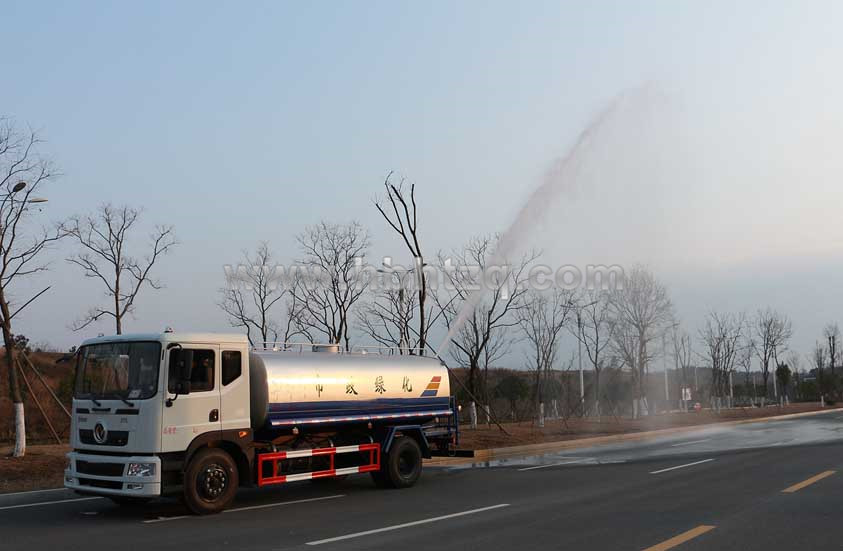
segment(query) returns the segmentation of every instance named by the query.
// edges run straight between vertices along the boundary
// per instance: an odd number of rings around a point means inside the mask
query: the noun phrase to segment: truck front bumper
[[[68,465],[65,471],[64,486],[80,493],[134,497],[153,497],[161,495],[161,460],[156,456],[106,456],[74,451],[67,454]],[[129,476],[128,471],[130,464],[143,464],[147,472],[152,465],[152,472],[145,476]]]

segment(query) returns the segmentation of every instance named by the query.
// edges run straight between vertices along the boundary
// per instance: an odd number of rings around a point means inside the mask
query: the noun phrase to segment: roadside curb
[[[701,431],[721,427],[731,426],[754,423],[760,423],[839,412],[843,411],[843,407],[834,407],[823,410],[804,412],[749,419],[744,419],[704,424],[619,434],[540,443],[517,446],[474,450],[474,457],[438,457],[425,460],[425,464],[432,466],[442,466],[463,464],[500,458],[547,453],[569,449],[581,448],[627,441],[648,440],[662,436]]]

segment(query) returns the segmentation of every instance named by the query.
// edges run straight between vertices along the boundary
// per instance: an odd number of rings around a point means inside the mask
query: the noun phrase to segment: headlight
[[[127,470],[127,476],[142,477],[150,476],[154,476],[155,472],[155,463],[129,463]]]

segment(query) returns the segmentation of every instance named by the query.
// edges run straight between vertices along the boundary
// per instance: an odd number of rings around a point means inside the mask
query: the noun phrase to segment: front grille
[[[81,460],[76,460],[76,471],[81,474],[84,474],[100,476],[109,476],[118,477],[123,475],[124,464],[120,463],[112,463],[92,462]]]
[[[121,490],[123,487],[123,483],[119,481],[111,481],[92,479],[84,478],[80,478],[78,483],[82,486],[85,486],[101,488]]]
[[[128,441],[128,431],[109,431],[107,435],[106,440],[102,445],[117,446],[125,446]],[[101,445],[94,440],[93,430],[89,429],[79,429],[79,435],[80,441],[85,444],[94,445]]]

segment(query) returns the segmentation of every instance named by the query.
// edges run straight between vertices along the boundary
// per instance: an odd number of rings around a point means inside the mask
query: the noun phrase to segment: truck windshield
[[[83,346],[80,352],[75,384],[74,397],[88,399],[145,399],[154,396],[157,392],[161,344],[156,342],[119,342]]]

